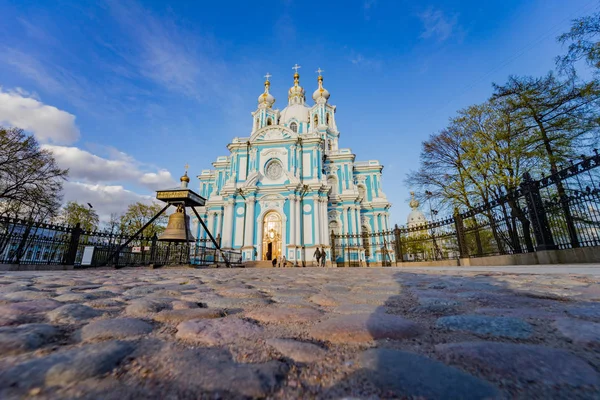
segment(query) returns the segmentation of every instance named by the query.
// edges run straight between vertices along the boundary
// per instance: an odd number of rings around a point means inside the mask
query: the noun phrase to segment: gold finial
[[[294,67],[291,68],[295,70],[294,77],[294,85],[297,86],[299,82],[299,76],[298,69],[302,68],[296,63]]]
[[[189,176],[188,178],[188,173],[189,165],[186,163],[184,167],[185,167],[185,172],[183,176],[180,179],[181,182],[185,182],[189,183],[190,181]]]
[[[411,198],[409,205],[412,209],[416,209],[418,208],[420,204],[418,200],[415,199],[415,192],[413,191],[410,192]]]

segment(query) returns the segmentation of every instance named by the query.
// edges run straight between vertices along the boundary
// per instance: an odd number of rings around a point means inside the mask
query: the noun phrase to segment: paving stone
[[[533,331],[532,326],[526,322],[516,318],[504,317],[497,317],[478,315],[458,315],[439,318],[436,322],[436,327],[457,331],[455,330],[466,331],[477,334],[499,337],[505,337],[519,339],[525,339],[530,337]]]
[[[174,310],[188,309],[192,309],[199,308],[199,307],[198,303],[189,301],[184,301],[179,300],[171,302],[171,305]]]
[[[322,294],[317,294],[310,297],[309,300],[318,305],[328,307],[334,307],[339,305],[339,302],[335,299],[329,296]]]
[[[100,309],[104,309],[119,308],[124,306],[126,304],[122,301],[117,299],[111,298],[102,298],[100,299],[96,299],[89,301],[83,304],[91,307]]]
[[[248,322],[235,317],[228,317],[230,318],[199,320],[191,320],[180,323],[177,327],[176,337],[179,339],[197,342],[213,346],[239,342],[244,340],[257,341],[263,334],[263,328],[253,323]]]
[[[63,324],[73,324],[81,322],[81,321],[97,317],[104,313],[87,306],[79,304],[68,304],[57,308],[47,313],[47,317],[51,322]]]
[[[125,309],[125,314],[136,317],[146,317],[162,310],[167,309],[171,307],[171,301],[165,300],[143,298],[131,301],[129,305]]]
[[[194,309],[168,310],[160,312],[154,316],[154,320],[161,322],[170,323],[178,323],[184,321],[195,319],[218,318],[222,317],[225,315],[224,311],[219,309],[205,308],[198,308]]]
[[[46,299],[52,297],[54,293],[46,292],[28,290],[24,290],[26,291],[21,291],[13,292],[2,295],[2,298],[13,301],[26,301],[31,300]]]
[[[84,341],[115,339],[126,338],[140,336],[152,332],[152,326],[145,322],[138,319],[130,318],[116,318],[114,319],[102,320],[94,321],[83,327],[81,331],[81,336]]]
[[[456,313],[460,303],[454,300],[447,299],[443,298],[423,298],[418,301],[420,305],[414,308],[412,311],[420,313],[441,314]]]
[[[593,387],[600,388],[600,375],[584,360],[562,349],[556,349],[538,345],[532,345],[490,342],[471,342],[444,344],[436,345],[435,350],[446,362],[463,364],[467,363],[483,372],[491,372],[504,379],[509,378],[528,384],[536,383],[549,386],[556,385],[565,385],[571,387]]]
[[[333,309],[333,312],[341,314],[369,314],[377,312],[385,313],[385,307],[376,305],[364,304],[343,304]]]
[[[98,344],[88,345],[78,348],[52,354],[48,356],[24,362],[4,371],[0,376],[0,388],[4,389],[11,388],[16,388],[26,389],[40,387],[45,384],[51,386],[75,383],[81,380],[98,376],[109,372],[115,367],[129,354],[135,349],[131,343],[117,342],[107,342]]]
[[[319,319],[323,316],[322,312],[313,308],[303,308],[281,307],[266,307],[253,310],[246,313],[246,317],[263,322],[272,323],[303,323],[315,321]]]
[[[132,288],[127,290],[122,293],[123,296],[130,297],[139,297],[144,296],[157,291],[159,290],[163,290],[165,288],[162,286],[137,286],[139,287]]]
[[[0,355],[12,355],[30,351],[37,349],[53,341],[60,333],[56,327],[46,324],[26,324],[14,327],[0,327]]]
[[[389,349],[371,349],[362,353],[359,357],[360,364],[364,369],[360,372],[388,397],[414,398],[431,400],[440,399],[478,399],[500,399],[501,395],[497,389],[489,383],[466,373],[456,368],[414,353]]]
[[[62,302],[82,302],[93,299],[93,296],[89,294],[85,293],[78,293],[68,292],[63,294],[62,294],[53,298],[54,300]]]
[[[16,324],[34,321],[40,319],[39,314],[56,308],[64,304],[50,299],[44,299],[42,300],[36,300],[16,303],[5,305],[0,305],[0,326]]]
[[[243,298],[260,298],[265,297],[261,293],[253,289],[239,288],[233,287],[235,288],[223,289],[218,289],[218,294],[224,297]]]
[[[581,344],[600,344],[600,323],[597,323],[585,321],[580,321],[569,318],[562,318],[555,321],[555,326],[562,335],[572,340],[573,342]]]
[[[226,350],[209,348],[192,350],[168,349],[161,351],[156,360],[152,360],[152,368],[163,375],[162,382],[185,388],[192,393],[199,390],[212,392],[210,398],[230,398],[242,396],[248,398],[263,398],[273,393],[286,376],[288,368],[284,363],[277,361],[255,364],[240,364],[233,361],[231,356]]]
[[[566,310],[568,314],[574,317],[585,319],[588,319],[593,321],[600,322],[600,303],[592,303],[594,304],[575,306]]]
[[[309,334],[314,338],[318,340],[329,341],[333,343],[360,343],[367,342],[378,339],[403,339],[415,337],[422,333],[422,329],[416,324],[404,318],[393,315],[382,313],[376,313],[372,314],[356,314],[339,316],[328,319],[315,325],[309,330]]]
[[[267,306],[272,303],[269,300],[261,298],[244,298],[246,299],[238,298],[213,297],[202,300],[201,299],[201,303],[211,308],[234,309],[242,308],[243,309],[254,307],[262,307]]]
[[[306,363],[312,363],[320,360],[324,358],[327,352],[321,347],[311,343],[303,342],[291,339],[268,339],[266,343],[285,356],[297,362]]]

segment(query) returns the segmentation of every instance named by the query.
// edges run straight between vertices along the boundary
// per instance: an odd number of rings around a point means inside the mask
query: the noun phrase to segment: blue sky
[[[270,72],[276,108],[284,109],[295,63],[300,64],[301,83],[309,94],[317,87],[315,69],[324,68],[324,85],[331,93],[330,103],[337,105],[337,124],[342,134],[340,146],[353,148],[358,160],[378,159],[385,165],[383,187],[392,205],[392,222],[403,224],[408,213],[409,188],[403,182],[407,172],[417,167],[421,141],[442,128],[458,109],[483,101],[492,93],[491,82],[503,83],[509,75],[543,75],[554,67],[554,57],[564,51],[554,38],[569,28],[571,19],[597,11],[598,0],[392,1],[383,0],[234,2],[198,1],[0,1],[0,122],[20,126],[35,134],[72,174],[65,188],[65,199],[92,203],[104,218],[111,212],[123,211],[130,202],[149,198],[156,188],[173,186],[187,162],[194,177],[217,157],[228,153],[225,147],[233,137],[248,137],[257,96],[262,92],[265,72]]]

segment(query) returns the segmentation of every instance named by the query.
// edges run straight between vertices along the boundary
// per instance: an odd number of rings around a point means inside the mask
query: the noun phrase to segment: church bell
[[[183,206],[179,205],[178,204],[176,212],[170,215],[167,226],[165,230],[158,239],[159,241],[176,242],[190,242],[195,240],[190,231],[189,226],[189,216],[185,214]]]

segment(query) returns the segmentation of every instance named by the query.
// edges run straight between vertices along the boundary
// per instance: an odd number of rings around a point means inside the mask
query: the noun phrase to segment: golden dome
[[[189,183],[190,181],[190,180],[187,174],[187,170],[183,176],[181,176],[180,180],[181,182],[185,182]]]

